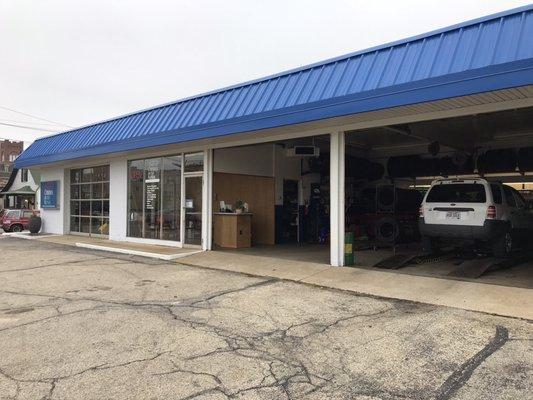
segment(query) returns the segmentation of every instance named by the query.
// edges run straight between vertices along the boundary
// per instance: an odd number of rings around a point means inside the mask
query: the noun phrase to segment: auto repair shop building
[[[91,235],[115,240],[178,246],[197,246],[210,251],[215,244],[223,247],[234,218],[246,239],[233,247],[303,243],[319,246],[333,265],[343,265],[345,232],[362,233],[355,222],[360,215],[386,213],[386,206],[368,211],[358,206],[363,191],[385,182],[416,191],[438,176],[493,176],[528,190],[533,166],[526,156],[533,146],[533,4],[249,82],[173,102],[43,138],[34,142],[16,161],[16,168],[39,170],[41,177],[41,213],[45,233]],[[491,163],[482,171],[476,161],[495,152],[516,154],[516,162]],[[409,168],[405,160],[415,162]]]

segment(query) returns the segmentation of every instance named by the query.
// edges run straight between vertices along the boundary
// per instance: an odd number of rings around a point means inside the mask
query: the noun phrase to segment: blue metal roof
[[[392,107],[525,85],[533,83],[533,4],[507,11],[403,40],[357,52],[293,70],[159,106],[37,140],[16,160],[17,168],[32,166],[79,158],[209,138],[370,111]]]

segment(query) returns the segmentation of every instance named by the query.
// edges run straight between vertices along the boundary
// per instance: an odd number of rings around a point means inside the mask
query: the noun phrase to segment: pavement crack
[[[99,371],[112,369],[131,365],[133,364],[146,362],[155,360],[160,357],[166,354],[170,354],[170,351],[162,351],[164,352],[159,352],[154,355],[147,357],[139,359],[135,359],[121,363],[117,364],[112,364],[106,363],[94,366],[78,372],[73,374],[56,378],[51,379],[66,379],[81,375],[93,371]]]
[[[508,331],[504,326],[497,325],[495,335],[486,346],[460,366],[455,372],[450,375],[437,391],[436,400],[447,400],[452,398],[470,378],[476,369],[480,365],[489,357],[502,347],[508,340],[509,336]]]
[[[39,266],[24,268],[17,269],[3,270],[0,271],[0,274],[12,272],[19,272],[40,269],[61,266],[67,266],[73,264],[77,264],[85,262],[90,263],[107,258],[105,257],[96,257],[98,258],[85,259],[81,260],[67,261],[58,263],[48,264],[43,265]]]
[[[65,313],[60,313],[58,310],[58,314],[34,320],[21,324],[11,326],[0,329],[0,332],[8,331],[22,327],[31,325],[43,322],[49,320],[61,318],[61,317],[73,315],[85,312],[90,311],[96,310],[104,307],[103,305],[99,306],[83,309]]]
[[[250,289],[268,285],[278,282],[280,280],[276,278],[265,280],[258,282],[254,282],[253,284],[247,285],[243,287],[221,291],[210,295],[187,303],[189,305],[195,305],[199,303],[208,302],[216,298],[239,292],[248,290]]]
[[[51,400],[53,396],[56,386],[58,379],[54,378],[55,379],[52,379],[50,383],[50,387],[49,391],[45,397],[43,398],[46,400]]]
[[[218,387],[214,387],[216,388],[211,388],[202,390],[194,393],[185,397],[182,397],[178,400],[190,400],[204,396],[208,396],[214,394],[219,394],[223,395],[226,399],[230,399],[231,398],[225,391]]]
[[[71,378],[80,376],[89,372],[107,370],[127,366],[138,363],[152,361],[166,354],[170,354],[170,351],[163,351],[151,356],[139,359],[135,359],[117,364],[113,364],[105,363],[93,366],[71,374],[58,376],[39,378],[41,379],[20,379],[8,374],[4,370],[0,369],[0,375],[17,384],[17,393],[20,389],[18,384],[22,383],[46,383],[50,385],[48,393],[44,396],[43,400],[49,400],[53,397],[54,391],[59,383],[63,380],[66,380]]]
[[[376,312],[365,314],[356,314],[338,319],[329,324],[321,325],[321,328],[317,331],[312,334],[318,334],[323,333],[332,328],[344,322],[359,318],[373,317],[389,312],[395,309],[391,307]]]
[[[174,366],[175,369],[165,372],[151,374],[154,376],[160,376],[176,374],[186,374],[196,376],[204,376],[213,379],[217,385],[222,385],[222,382],[218,376],[214,374],[205,372],[199,372],[188,369],[185,369],[178,366],[175,362],[171,361],[171,362]]]

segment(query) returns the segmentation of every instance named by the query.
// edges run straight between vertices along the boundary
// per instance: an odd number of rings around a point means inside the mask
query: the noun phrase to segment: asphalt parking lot
[[[382,299],[275,279],[186,266],[180,264],[79,249],[48,243],[0,237],[0,399],[353,399],[524,399],[531,395],[533,384],[533,327],[529,321],[391,299]]]

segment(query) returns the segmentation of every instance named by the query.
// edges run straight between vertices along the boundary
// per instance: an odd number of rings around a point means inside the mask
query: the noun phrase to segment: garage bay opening
[[[460,279],[469,279],[525,287],[533,287],[533,281],[528,263],[532,260],[531,241],[533,234],[533,108],[522,108],[496,112],[378,127],[346,133],[345,201],[346,205],[345,224],[347,241],[353,240],[355,265],[393,270],[404,273]]]
[[[329,264],[329,246],[330,226],[329,203],[330,146],[329,135],[319,136],[243,146],[215,149],[213,156],[213,241],[214,249],[237,249],[240,254],[264,256],[289,260]]]

